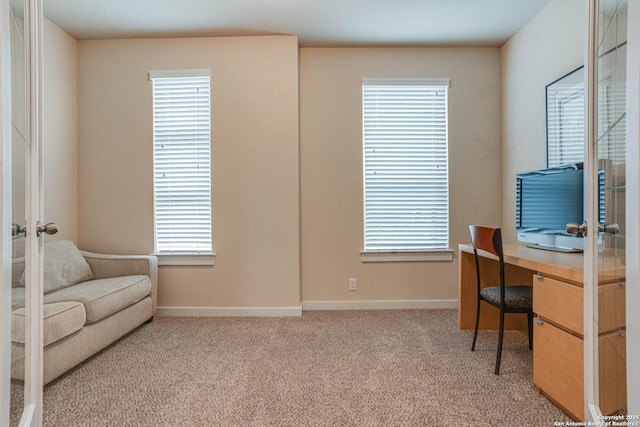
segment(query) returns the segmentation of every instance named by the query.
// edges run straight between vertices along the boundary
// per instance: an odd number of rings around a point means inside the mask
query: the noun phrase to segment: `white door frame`
[[[626,323],[627,390],[628,414],[635,415],[640,415],[640,368],[637,351],[640,344],[640,242],[640,205],[638,201],[640,196],[640,90],[640,25],[628,25],[627,52],[627,123],[626,128],[627,136],[626,223],[628,238],[626,242],[626,269],[627,274],[626,301]],[[640,23],[640,0],[628,0],[628,23]]]
[[[640,237],[640,148],[640,25],[627,25],[627,77],[626,164],[626,209],[625,213],[626,229],[626,347],[627,413],[636,416],[640,415],[640,366],[637,362],[637,349],[640,343]],[[597,103],[597,79],[592,78],[597,71],[598,21],[598,0],[588,0],[587,5],[585,63],[585,121],[586,125],[585,152],[585,169],[588,182],[587,199],[588,210],[587,221],[590,228],[585,252],[584,325],[584,385],[585,419],[589,422],[603,422],[599,406],[598,331],[593,319],[598,310],[598,266],[597,229],[598,219],[595,207],[598,184],[595,171],[598,167],[598,156],[592,148],[597,137],[597,124],[595,107]],[[640,23],[640,0],[628,0],[628,23]]]
[[[37,427],[42,426],[43,390],[43,277],[43,238],[39,237],[36,228],[43,216],[42,177],[43,164],[41,151],[42,131],[42,33],[43,27],[42,0],[25,0],[25,43],[27,47],[27,96],[28,100],[27,111],[30,147],[26,173],[27,201],[26,217],[27,223],[25,281],[32,284],[26,293],[26,316],[29,320],[29,327],[26,331],[25,354],[25,407],[20,426]]]
[[[585,245],[584,258],[584,327],[583,339],[584,357],[584,412],[585,420],[591,422],[600,421],[602,415],[599,408],[598,347],[598,331],[593,319],[598,309],[598,244],[597,240],[599,219],[595,208],[598,191],[597,173],[598,165],[598,153],[593,149],[597,136],[597,74],[598,20],[598,0],[590,0],[586,2],[585,51],[584,77],[585,87],[585,156],[584,169],[586,193],[585,191],[586,216],[588,228]]]
[[[9,425],[10,393],[11,347],[11,270],[12,260],[10,235],[6,232],[11,229],[12,216],[11,201],[11,168],[5,167],[5,160],[11,162],[11,104],[10,75],[11,69],[9,4],[8,0],[0,0],[0,133],[2,137],[2,161],[0,161],[0,200],[2,204],[0,222],[0,242],[1,246],[0,269],[2,276],[2,287],[0,291],[0,338],[1,342],[0,355],[0,425]]]
[[[25,319],[28,326],[25,331],[25,359],[24,410],[20,423],[21,427],[38,427],[42,425],[42,397],[43,387],[42,366],[43,360],[42,271],[43,261],[42,257],[43,243],[36,230],[39,219],[43,217],[42,188],[41,122],[42,116],[42,33],[43,29],[42,0],[25,0],[24,14],[25,18],[26,74],[27,130],[30,149],[28,154],[26,175],[27,205],[26,213],[27,225],[25,281],[31,285],[27,287],[25,298]],[[2,340],[0,359],[2,376],[0,390],[0,425],[9,425],[11,347],[11,232],[11,183],[11,61],[9,0],[0,0],[0,31],[1,65],[0,92],[1,100],[0,128],[2,135],[2,159],[0,166],[2,217],[0,234],[2,253],[0,264],[2,268],[2,290],[1,294],[2,316],[0,332]]]

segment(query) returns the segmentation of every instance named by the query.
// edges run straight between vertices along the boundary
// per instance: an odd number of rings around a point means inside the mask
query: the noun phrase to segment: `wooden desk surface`
[[[569,281],[582,286],[584,279],[584,256],[580,253],[566,253],[530,248],[522,244],[503,244],[505,263],[537,272],[547,276],[558,278],[565,281]],[[600,284],[619,280],[625,277],[624,253],[622,256],[613,256],[607,255],[600,258],[599,275]],[[469,244],[459,244],[459,250],[473,254],[473,247]],[[484,256],[497,259],[486,252]]]
[[[504,252],[505,263],[548,275],[560,278],[569,281],[582,284],[584,280],[583,269],[583,254],[577,253],[563,253],[531,248],[521,244],[505,244],[503,248]],[[473,254],[473,247],[469,244],[459,244],[459,250]],[[486,252],[483,256],[497,259]]]

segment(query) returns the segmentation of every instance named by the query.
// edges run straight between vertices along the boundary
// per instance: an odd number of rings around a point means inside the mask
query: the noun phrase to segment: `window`
[[[376,80],[364,79],[363,85],[364,205],[364,254],[371,252],[406,252],[449,251],[448,163],[447,146],[447,101],[448,79],[432,80]],[[451,259],[448,254],[444,259]]]
[[[148,74],[153,84],[153,133],[155,250],[158,255],[177,255],[212,254],[211,197],[210,124],[210,70],[194,70],[190,71],[153,71]]]

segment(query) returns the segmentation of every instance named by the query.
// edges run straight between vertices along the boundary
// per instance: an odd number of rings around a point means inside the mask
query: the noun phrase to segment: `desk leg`
[[[459,256],[458,283],[458,329],[474,329],[475,325],[475,314],[477,301],[476,290],[476,276],[474,255],[468,252],[460,251]]]

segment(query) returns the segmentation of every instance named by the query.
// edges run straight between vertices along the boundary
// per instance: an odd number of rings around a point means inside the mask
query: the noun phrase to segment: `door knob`
[[[619,225],[616,223],[612,223],[608,224],[599,224],[598,229],[599,232],[603,232],[607,234],[618,234],[619,232]]]
[[[566,224],[566,232],[573,235],[578,234],[585,236],[587,235],[587,226],[586,222],[580,225],[576,223],[572,222]],[[611,223],[609,224],[598,224],[598,233],[615,234],[619,234],[619,225],[616,223]]]
[[[27,232],[26,226],[15,223],[12,223],[11,232],[12,237],[17,237],[21,234],[25,234],[23,235],[26,236],[26,230]]]
[[[36,227],[37,231],[37,236],[38,236],[43,232],[49,235],[51,235],[55,234],[59,231],[59,227],[57,224],[53,223],[48,223],[44,225],[40,224],[40,222],[38,222]]]
[[[582,224],[578,224],[574,222],[571,222],[566,224],[566,232],[569,234],[586,236],[587,234],[587,223],[585,222]]]

